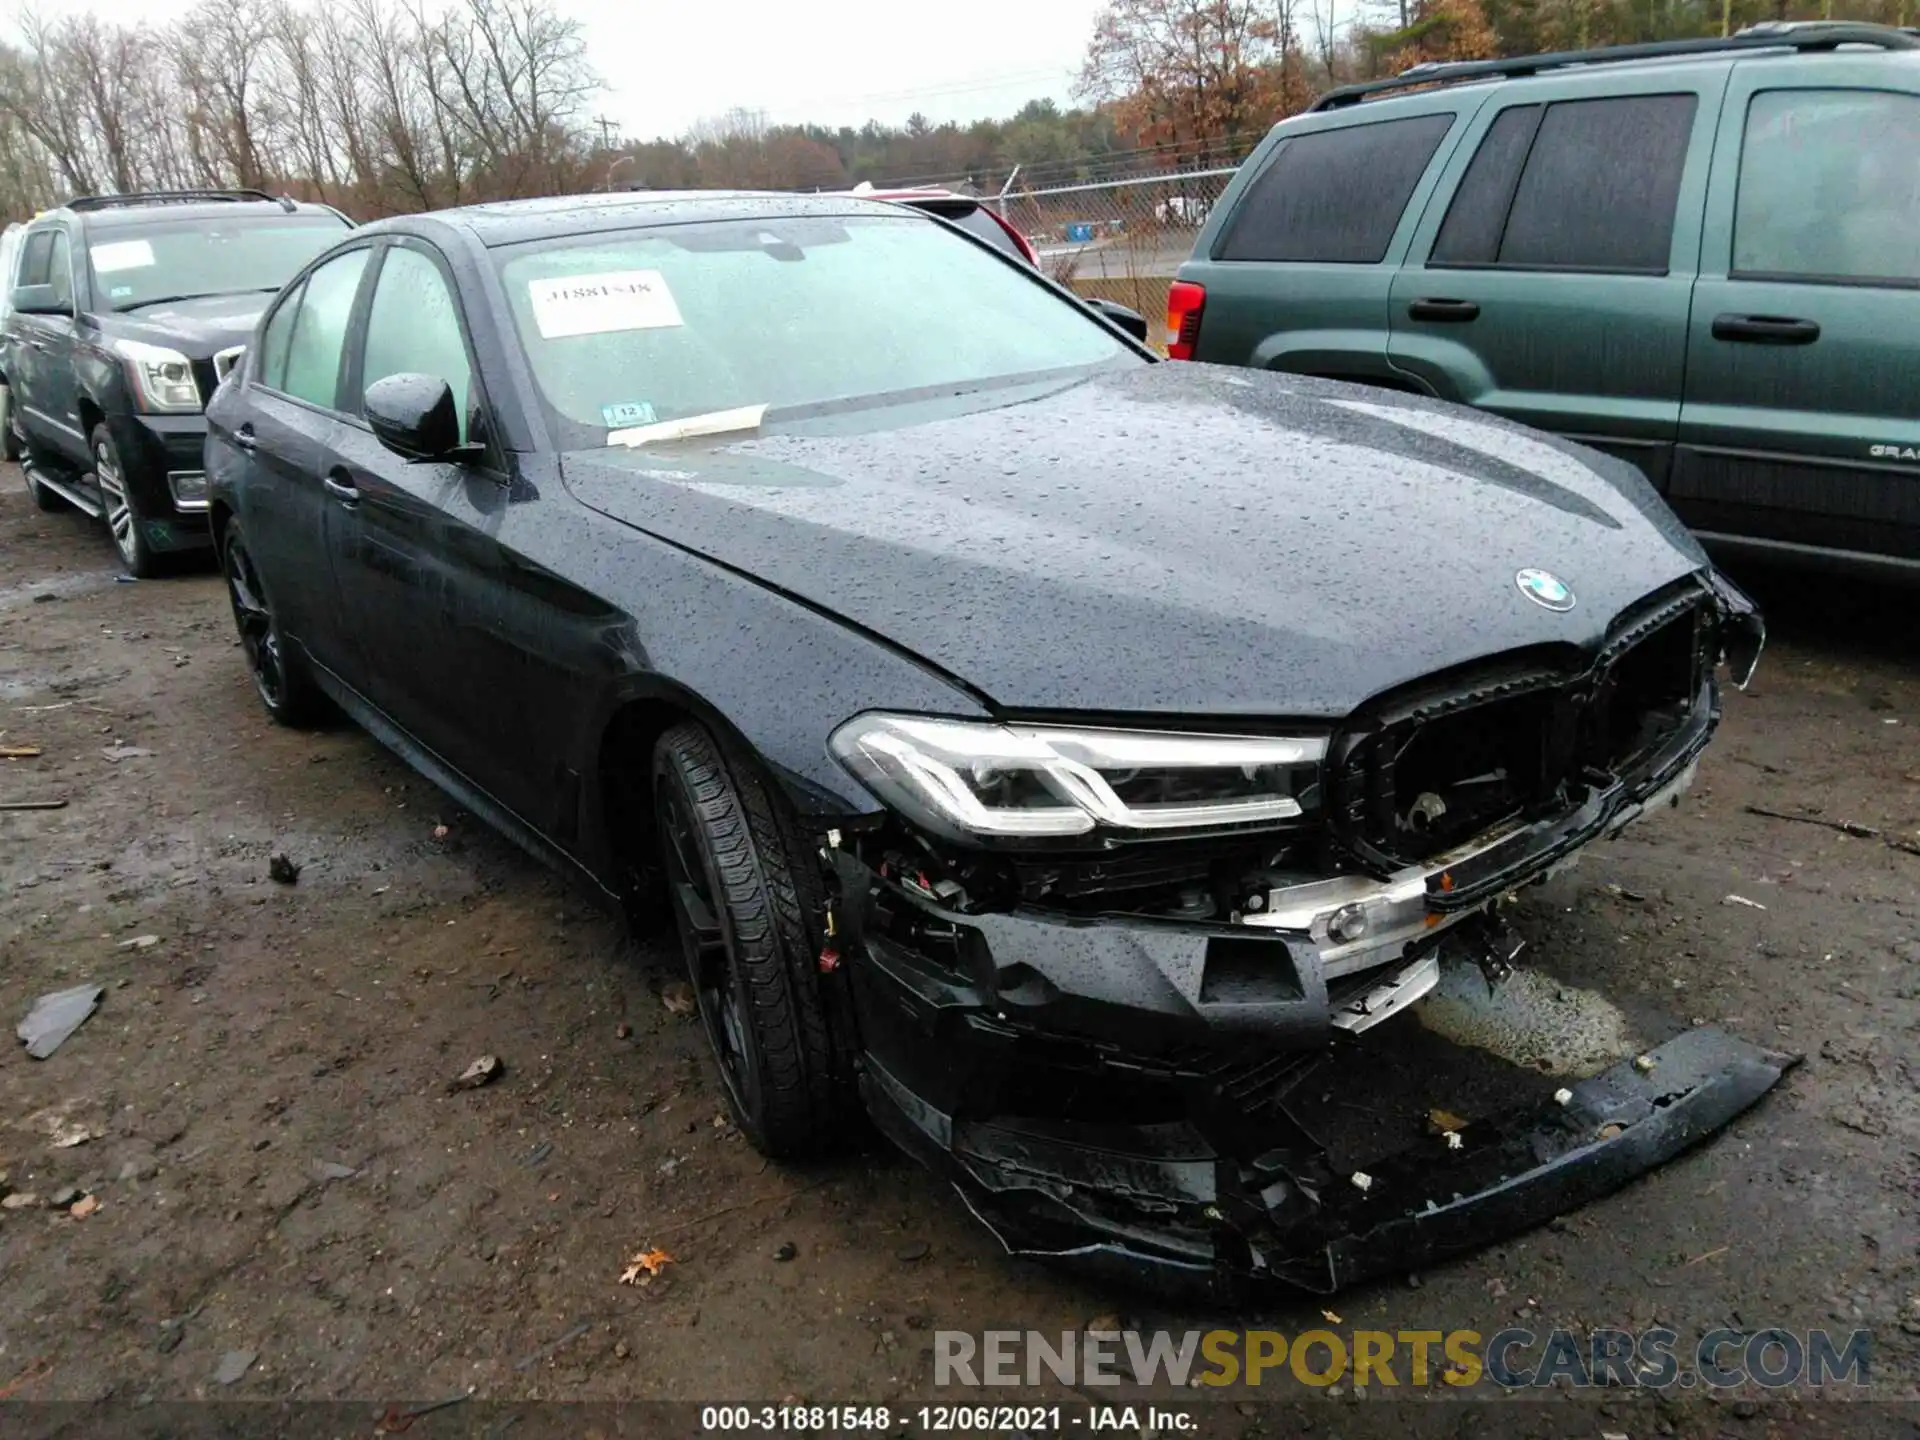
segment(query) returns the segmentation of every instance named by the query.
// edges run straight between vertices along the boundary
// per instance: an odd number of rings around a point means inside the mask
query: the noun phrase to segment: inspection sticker
[[[663,276],[653,269],[530,280],[529,296],[540,335],[548,339],[603,333],[682,326],[684,322]]]
[[[91,246],[90,254],[95,272],[101,275],[128,270],[152,267],[156,262],[150,242],[143,240],[132,240]]]
[[[603,405],[601,409],[604,424],[609,428],[617,428],[650,425],[656,422],[657,416],[653,406],[648,402],[627,402]]]

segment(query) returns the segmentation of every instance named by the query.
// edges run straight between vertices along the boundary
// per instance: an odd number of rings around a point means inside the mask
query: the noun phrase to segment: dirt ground
[[[929,1399],[935,1329],[1078,1329],[1105,1315],[1149,1326],[1320,1325],[1318,1300],[1238,1316],[1180,1314],[1007,1259],[941,1183],[884,1151],[813,1170],[768,1165],[728,1125],[695,1025],[662,1005],[675,965],[459,810],[353,727],[299,734],[272,727],[251,693],[216,576],[121,584],[104,534],[72,513],[37,514],[10,466],[0,472],[0,746],[39,746],[39,757],[0,761],[0,800],[65,797],[66,809],[0,815],[0,1167],[12,1191],[46,1198],[72,1184],[99,1203],[83,1220],[44,1206],[0,1210],[0,1400],[428,1397],[903,1401]],[[1733,1128],[1648,1178],[1560,1223],[1416,1277],[1352,1291],[1331,1303],[1347,1325],[1391,1329],[1625,1326],[1871,1329],[1875,1395],[1912,1398],[1920,1333],[1920,1109],[1914,1101],[1920,967],[1920,857],[1884,840],[1920,841],[1920,705],[1913,597],[1827,581],[1759,576],[1775,635],[1752,692],[1734,696],[1693,795],[1527,899],[1521,925],[1589,984],[1806,1055],[1806,1063]],[[1759,1409],[1730,1395],[1705,1411],[1620,1393],[1551,1398],[1577,1434],[1724,1433],[1799,1433],[1836,1408],[1818,1399]],[[50,1060],[31,1060],[10,1033],[36,995],[90,981],[107,988],[100,1010]],[[1372,1397],[1319,1394],[1320,1433],[1348,1433]],[[1749,803],[1871,825],[1878,839],[1748,814]],[[617,1284],[626,1257],[653,1246],[676,1258],[650,1285]],[[447,1082],[485,1052],[507,1067],[492,1086],[450,1093]],[[255,1353],[237,1383],[214,1383],[223,1356]],[[295,885],[268,879],[275,851],[301,866]]]

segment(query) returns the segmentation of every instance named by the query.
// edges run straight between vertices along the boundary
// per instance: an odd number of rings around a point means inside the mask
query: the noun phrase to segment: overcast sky
[[[897,125],[918,109],[934,122],[1006,116],[1030,98],[1050,97],[1066,106],[1101,0],[762,0],[555,0],[561,9],[585,24],[592,64],[609,87],[592,113],[608,117],[630,140],[679,135],[694,121],[738,106],[765,110],[776,123],[807,121],[858,126],[870,118]],[[121,23],[166,20],[186,8],[175,0],[38,0],[45,15],[88,9]]]

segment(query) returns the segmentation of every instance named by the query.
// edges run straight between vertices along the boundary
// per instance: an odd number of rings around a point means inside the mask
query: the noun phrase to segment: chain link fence
[[[1133,308],[1149,319],[1150,333],[1157,334],[1174,271],[1190,254],[1196,236],[1238,167],[1227,166],[1041,189],[1014,188],[988,202],[1029,239],[1047,273],[1085,295],[1110,299]]]

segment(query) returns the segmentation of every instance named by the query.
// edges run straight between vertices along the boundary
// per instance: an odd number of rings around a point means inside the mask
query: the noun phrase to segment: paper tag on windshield
[[[551,339],[583,335],[682,326],[684,322],[663,276],[653,269],[531,280],[528,293],[541,337]]]
[[[90,255],[95,272],[102,275],[127,270],[151,267],[156,263],[150,242],[142,239],[91,246]]]

